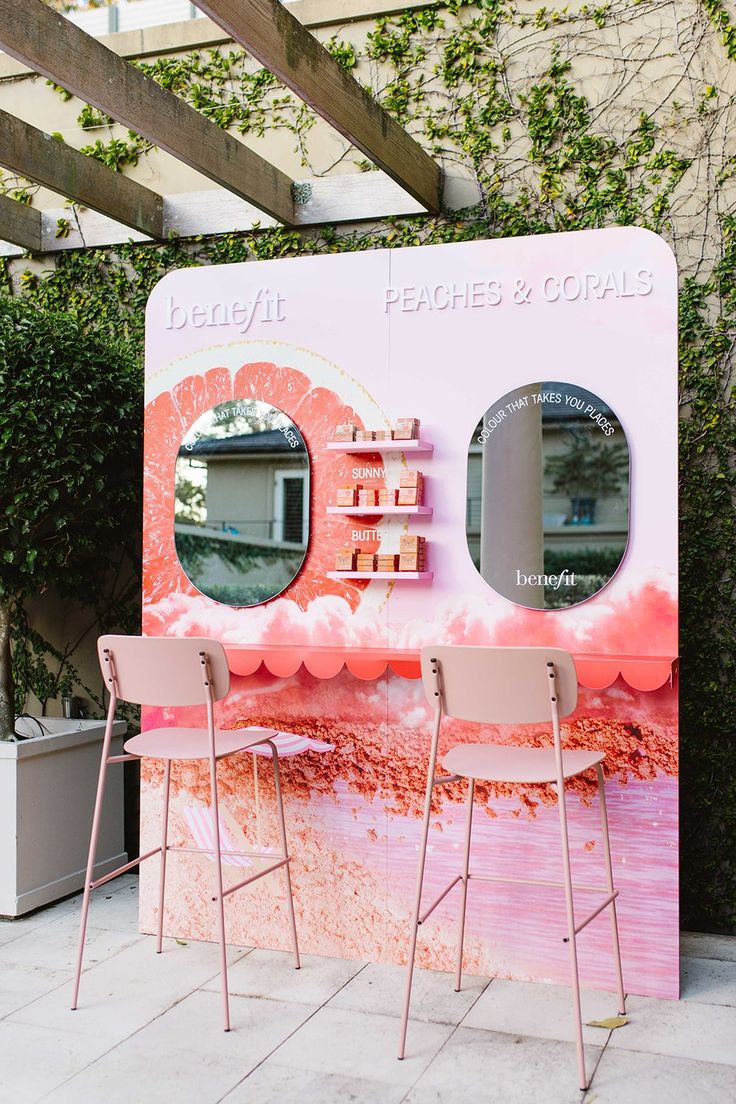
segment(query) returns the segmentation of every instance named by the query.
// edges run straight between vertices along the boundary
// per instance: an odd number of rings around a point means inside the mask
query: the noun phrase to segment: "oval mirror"
[[[309,536],[309,456],[301,433],[285,413],[264,401],[235,400],[211,408],[192,425],[180,445],[175,468],[175,548],[184,573],[199,591],[218,602],[237,607],[258,605],[281,593],[299,573],[306,554]]]
[[[622,561],[628,541],[629,509],[629,448],[623,428],[614,412],[600,397],[576,385],[557,381],[527,384],[504,395],[483,414],[473,434],[468,453],[466,533],[469,552],[480,575],[498,594],[524,607],[550,610],[570,607],[591,597],[609,582]]]

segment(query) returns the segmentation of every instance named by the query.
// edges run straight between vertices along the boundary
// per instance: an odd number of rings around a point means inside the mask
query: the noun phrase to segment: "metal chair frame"
[[[577,950],[577,937],[602,910],[609,909],[619,1015],[625,1015],[625,999],[616,908],[617,891],[614,886],[603,772],[600,761],[595,765],[604,853],[605,886],[573,884],[572,879],[564,779],[583,772],[565,772],[560,725],[560,718],[574,711],[578,689],[571,690],[570,665],[574,676],[574,662],[569,654],[556,649],[521,649],[442,647],[433,646],[422,650],[422,665],[425,693],[435,708],[434,723],[430,752],[415,899],[410,940],[398,1057],[403,1059],[405,1052],[414,965],[419,928],[457,884],[461,886],[455,977],[455,991],[461,990],[464,935],[468,885],[471,880],[559,888],[564,889],[566,912],[566,933],[562,941],[568,945],[574,1018],[578,1078],[581,1091],[587,1091]],[[472,691],[476,699],[465,716],[457,707],[451,714],[446,707],[449,678],[443,677],[442,658],[461,651],[487,654],[489,669],[498,653],[516,653],[521,660],[538,663],[540,676],[545,677],[554,745],[555,777],[551,782],[558,796],[563,881],[553,881],[498,877],[470,872],[470,859],[475,778],[456,773],[437,775],[438,743],[443,717],[452,716],[468,720],[507,723],[513,720],[513,695],[523,694],[525,687],[520,683],[505,688],[501,716],[480,717],[477,703],[485,696],[482,687]],[[468,781],[462,869],[426,908],[421,907],[432,798],[435,787],[460,781],[466,776]],[[574,890],[601,892],[605,897],[581,920],[575,919]],[[515,718],[520,723],[542,719],[525,715],[529,710],[520,699]],[[463,690],[452,684],[453,696],[456,706]]]
[[[162,953],[167,857],[170,852],[202,853],[214,856],[215,879],[213,901],[217,906],[224,1030],[230,1029],[224,901],[231,894],[280,869],[284,874],[295,969],[301,968],[289,868],[291,859],[288,850],[277,749],[274,744],[275,730],[264,737],[264,729],[242,729],[243,745],[222,754],[217,753],[217,736],[214,720],[214,703],[226,696],[229,690],[229,674],[224,650],[218,641],[196,638],[180,639],[156,638],[153,652],[154,638],[107,636],[99,638],[98,650],[103,677],[110,697],[105,728],[85,879],[71,1009],[77,1009],[91,891],[156,855],[161,855],[158,902],[157,953]],[[144,686],[147,694],[157,671],[142,671],[147,652],[160,662],[168,652],[183,665],[179,671],[167,672],[172,689],[167,696],[166,705],[205,704],[207,712],[207,756],[209,763],[211,808],[215,848],[172,846],[168,841],[171,757],[159,756],[165,760],[162,794],[162,824],[160,845],[101,877],[94,880],[94,872],[107,770],[113,764],[158,757],[154,752],[110,755],[113,724],[118,701],[123,700],[144,704],[135,692],[122,697],[118,683]],[[266,867],[226,888],[223,883],[217,776],[217,761],[260,746],[269,748],[273,767],[277,816],[281,849]],[[125,670],[130,652],[142,668],[130,674]],[[263,859],[263,853],[256,851],[235,851],[234,855]],[[116,666],[116,650],[127,658]],[[153,739],[166,730],[142,734]]]

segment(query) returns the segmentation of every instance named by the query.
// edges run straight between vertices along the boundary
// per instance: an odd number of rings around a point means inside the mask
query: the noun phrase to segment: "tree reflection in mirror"
[[[625,433],[614,411],[600,397],[579,386],[558,381],[542,381],[509,391],[485,411],[473,434],[468,451],[466,537],[474,565],[488,585],[510,601],[532,609],[565,609],[589,598],[608,583],[621,564],[629,537],[629,449]]]
[[[174,533],[176,552],[185,575],[199,591],[214,600],[235,607],[258,605],[280,594],[299,573],[307,551],[309,536],[309,455],[299,429],[284,412],[260,400],[232,400],[210,409],[193,424],[181,443],[176,460]]]

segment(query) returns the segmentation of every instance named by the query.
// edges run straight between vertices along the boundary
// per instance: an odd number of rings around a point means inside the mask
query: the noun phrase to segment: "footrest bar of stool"
[[[263,870],[258,872],[238,883],[225,889],[222,894],[223,899],[232,893],[242,888],[264,876],[286,865],[291,860],[287,857],[271,865]]]
[[[457,875],[449,884],[430,906],[421,914],[418,920],[418,925],[424,923],[434,910],[449,893],[453,889],[455,885],[462,881],[462,875]]]
[[[161,848],[157,847],[109,873],[106,875],[90,883],[90,889],[94,890],[100,886],[138,865],[150,857],[161,852]]]
[[[542,880],[522,879],[473,873],[469,873],[468,877],[473,880],[497,883],[548,887],[555,888],[565,888],[565,883],[560,881]],[[585,892],[606,892],[607,887],[582,884],[574,884],[572,887],[574,891]]]
[[[460,780],[461,776],[456,774],[444,776],[439,776],[435,777],[432,784],[434,786],[446,784]]]
[[[607,907],[613,903],[618,896],[618,891],[615,891],[607,896],[599,906],[591,913],[578,925],[574,929],[577,936],[587,925]]]
[[[280,857],[278,851],[276,854],[263,851],[241,850],[231,850],[221,849],[220,855],[230,857],[245,857],[257,859],[272,859]],[[215,848],[182,846],[178,845],[167,845],[167,852],[177,852],[213,855],[217,853]]]

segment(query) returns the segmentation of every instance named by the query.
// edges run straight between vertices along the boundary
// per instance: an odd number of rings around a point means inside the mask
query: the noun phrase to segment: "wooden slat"
[[[120,173],[115,172],[98,161],[0,109],[0,165],[45,186],[67,198],[78,202],[154,238],[163,238],[163,201],[161,196]]]
[[[39,211],[14,200],[4,195],[0,195],[0,239],[11,243],[34,252],[40,251],[42,238],[42,219]]]
[[[179,99],[39,0],[0,0],[0,46],[17,59],[154,143],[181,161],[283,222],[292,223],[293,211],[289,177]]]
[[[294,221],[297,226],[318,226],[324,224],[374,222],[378,219],[422,213],[422,206],[382,172],[371,172],[316,178],[301,182],[304,201],[296,205]],[[202,191],[179,193],[163,197],[164,217],[164,236],[174,233],[181,238],[253,231],[257,226],[264,229],[279,225],[271,216],[266,216],[252,205],[221,189],[211,187]],[[62,206],[41,210],[42,233],[40,253],[50,253],[86,248],[108,247],[130,241],[139,242],[149,240],[146,236],[87,208],[77,210],[73,219],[69,219],[69,209]],[[17,255],[17,248],[3,241],[0,233],[0,257]],[[61,237],[56,236],[60,217],[70,222],[68,235]],[[450,203],[451,207],[468,206],[467,195],[463,191],[458,202]],[[445,179],[451,185],[457,181],[450,175]]]
[[[440,167],[354,79],[278,0],[194,0],[197,6],[246,48],[262,64],[430,211],[438,211],[440,202]]]
[[[228,34],[207,18],[201,18],[153,25],[136,29],[97,36],[101,42],[122,57],[131,58],[159,57],[191,50],[212,48],[230,42]],[[302,25],[312,28],[333,26],[337,28],[353,22],[374,20],[379,17],[396,15],[402,12],[433,6],[435,0],[290,0],[289,8]],[[0,55],[0,81],[28,74],[33,71],[8,56]]]

